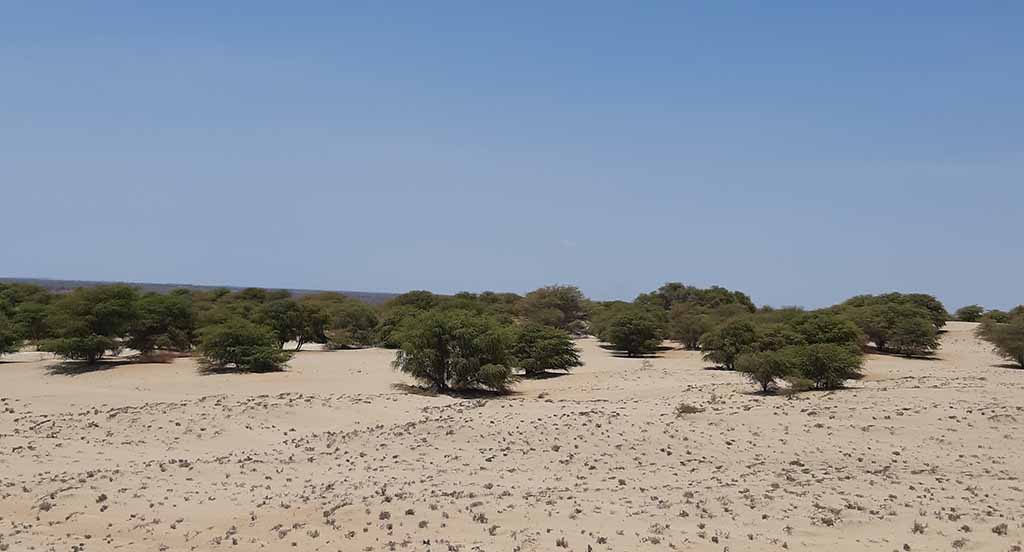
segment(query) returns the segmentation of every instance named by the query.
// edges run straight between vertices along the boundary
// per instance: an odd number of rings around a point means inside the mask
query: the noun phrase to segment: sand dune
[[[616,358],[589,339],[580,341],[586,365],[569,375],[522,382],[513,396],[497,399],[434,397],[407,393],[392,384],[411,382],[389,367],[392,351],[299,352],[286,374],[199,375],[190,358],[163,365],[116,364],[91,372],[68,371],[40,353],[21,353],[0,361],[0,550],[485,550],[837,550],[1020,550],[1024,532],[1024,371],[1009,369],[971,334],[972,324],[951,323],[936,361],[869,356],[866,378],[841,391],[764,398],[736,373],[706,370],[697,353],[673,350],[650,360]],[[704,412],[677,417],[673,411],[681,400],[704,408]]]

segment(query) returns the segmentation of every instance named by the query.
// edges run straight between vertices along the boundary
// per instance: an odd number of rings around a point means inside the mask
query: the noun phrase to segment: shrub
[[[51,306],[47,322],[54,337],[43,341],[40,346],[41,350],[49,351],[69,359],[80,360],[94,363],[108,351],[120,349],[120,340],[124,338],[136,316],[136,289],[127,286],[112,285],[76,289],[58,298]]]
[[[515,359],[515,364],[529,376],[540,374],[547,370],[557,370],[568,371],[583,364],[578,349],[567,332],[539,324],[528,324],[518,330],[510,355]]]
[[[675,416],[678,418],[682,417],[688,414],[693,414],[700,413],[704,411],[704,409],[690,404],[685,402],[681,402],[677,404],[674,410]]]
[[[807,344],[831,344],[859,346],[863,343],[864,337],[863,333],[857,325],[847,318],[835,312],[829,311],[818,311],[803,315],[795,320],[792,324],[794,330],[801,335]]]
[[[1024,369],[1024,314],[1013,317],[1007,318],[1007,322],[996,322],[988,319],[982,323],[977,332],[980,337],[992,344],[995,351],[999,355],[1016,363]]]
[[[955,318],[960,321],[969,322],[978,322],[983,316],[985,311],[984,307],[977,305],[971,305],[962,307],[955,312]]]
[[[291,357],[292,353],[281,350],[278,336],[271,328],[242,319],[234,319],[202,329],[198,350],[201,356],[200,364],[205,370],[214,371],[232,370],[243,372],[266,372],[283,370],[285,364]]]
[[[191,296],[179,293],[164,294],[150,293],[139,298],[136,304],[136,315],[129,327],[128,347],[137,350],[144,356],[156,350],[175,351],[187,351],[191,348],[195,326],[195,318],[192,307]]]
[[[543,287],[528,293],[518,305],[521,315],[528,321],[561,329],[572,334],[582,335],[585,331],[585,321],[587,317],[586,298],[577,287],[555,285]]]
[[[828,343],[791,348],[783,352],[792,358],[795,375],[810,382],[815,389],[833,389],[842,387],[846,379],[860,378],[863,359],[860,351],[852,347]]]
[[[0,312],[0,356],[11,353],[16,352],[22,342],[21,335],[16,326],[7,316]]]
[[[757,332],[755,326],[747,320],[738,319],[728,322],[704,335],[701,341],[701,347],[704,352],[704,359],[730,370],[735,369],[735,362],[738,356],[744,353],[753,352],[757,341]]]
[[[794,364],[792,355],[781,351],[745,353],[737,357],[735,364],[735,369],[746,376],[761,388],[762,392],[767,393],[775,391],[778,386],[778,382],[792,376],[794,372]]]
[[[757,351],[767,352],[778,351],[788,347],[802,345],[806,344],[804,336],[794,330],[788,324],[770,324],[757,327],[757,335],[755,347]]]
[[[442,392],[452,389],[482,387],[505,392],[515,381],[509,364],[510,331],[489,316],[458,310],[434,309],[419,313],[402,321],[393,336],[400,345],[393,363],[395,368],[431,385],[436,390]]]
[[[660,326],[653,317],[638,308],[632,308],[619,313],[609,321],[599,337],[615,349],[624,352],[630,357],[651,353],[657,350],[661,343],[663,338]]]
[[[916,356],[928,354],[939,348],[939,341],[935,327],[926,317],[910,317],[899,320],[892,329],[889,339],[889,350],[908,356]]]
[[[714,323],[707,309],[687,303],[678,303],[673,305],[669,315],[668,332],[669,337],[681,343],[684,348],[691,350],[699,350],[701,337],[714,328]]]

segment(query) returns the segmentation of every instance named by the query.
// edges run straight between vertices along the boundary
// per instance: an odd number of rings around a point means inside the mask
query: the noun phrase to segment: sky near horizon
[[[182,2],[2,2],[0,14],[0,276],[218,284],[371,291],[525,291],[551,283],[576,284],[595,299],[630,299],[669,280],[741,289],[759,304],[825,306],[859,293],[895,290],[933,292],[952,309],[972,302],[1002,309],[1024,302],[1024,239],[1024,4],[1015,2],[300,2]]]

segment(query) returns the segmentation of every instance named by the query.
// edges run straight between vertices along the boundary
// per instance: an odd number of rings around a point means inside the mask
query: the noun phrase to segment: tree
[[[834,389],[842,387],[846,379],[860,378],[863,358],[859,350],[853,347],[840,345],[832,343],[820,343],[784,350],[792,359],[795,374],[811,383],[815,389]]]
[[[266,372],[283,370],[285,364],[291,357],[292,353],[281,350],[278,336],[272,328],[254,323],[244,319],[238,318],[204,328],[200,332],[200,341],[198,347],[200,355],[200,365],[204,370],[213,371],[232,370],[242,372]]]
[[[95,363],[108,351],[121,349],[121,342],[135,318],[137,291],[133,288],[121,285],[111,285],[76,289],[60,297],[52,304],[47,322],[54,337],[43,341],[39,349],[53,352],[65,358]]]
[[[272,330],[280,348],[283,348],[286,343],[297,339],[302,332],[304,323],[303,314],[297,302],[289,297],[285,297],[266,302],[260,307],[258,318],[259,322]]]
[[[354,300],[348,300],[334,306],[330,311],[330,318],[327,329],[327,342],[333,348],[341,348],[360,347],[372,345],[374,338],[375,331],[378,325],[378,319],[376,311],[364,303]]]
[[[576,286],[552,285],[529,292],[519,303],[520,314],[528,321],[550,326],[567,331],[575,335],[582,335],[585,331],[585,321],[587,317],[586,298]]]
[[[651,353],[657,350],[663,339],[661,327],[653,317],[638,308],[633,308],[620,313],[610,320],[607,326],[599,337],[615,349],[624,352],[630,357]]]
[[[893,328],[889,340],[889,346],[892,351],[908,356],[919,356],[932,353],[939,348],[939,341],[935,325],[926,317],[909,317],[898,320]]]
[[[194,339],[195,319],[190,295],[183,293],[174,293],[166,294],[150,293],[139,298],[136,304],[136,316],[128,328],[129,338],[126,345],[144,355],[156,350],[188,351]]]
[[[794,364],[791,355],[781,351],[745,353],[738,356],[735,363],[736,371],[742,373],[759,386],[764,393],[774,392],[778,387],[778,381],[783,380],[794,373]]]
[[[0,356],[16,352],[21,344],[22,340],[22,336],[17,327],[6,315],[0,312]]]
[[[639,305],[654,306],[666,311],[670,310],[674,305],[681,303],[712,309],[731,304],[739,305],[748,313],[754,312],[756,308],[750,297],[741,292],[729,290],[716,285],[706,289],[686,285],[679,282],[668,282],[654,292],[641,294],[636,298],[635,303]]]
[[[803,335],[797,332],[788,324],[777,323],[761,325],[757,327],[757,336],[755,347],[757,351],[766,352],[770,352],[779,351],[788,347],[803,345],[807,343]]]
[[[515,382],[509,363],[509,350],[512,340],[509,329],[498,324],[492,317],[460,310],[433,309],[418,313],[404,320],[395,331],[395,338],[400,345],[393,363],[395,368],[419,380],[427,383],[440,392],[458,389],[482,387],[504,392]]]
[[[19,304],[14,311],[13,319],[13,323],[17,326],[19,331],[24,338],[37,343],[46,338],[49,334],[49,328],[47,324],[48,308],[46,303],[36,302],[28,302]]]
[[[955,318],[960,321],[969,322],[979,322],[985,312],[984,306],[976,305],[963,306],[955,312]]]
[[[702,336],[713,329],[714,323],[708,309],[688,303],[677,303],[672,306],[669,316],[668,329],[669,337],[679,342],[688,350],[695,350],[699,349]]]
[[[1024,369],[1024,314],[1010,317],[1009,315],[1004,323],[991,320],[984,320],[977,330],[979,337],[991,343],[997,354],[1016,363]]]
[[[816,311],[804,315],[795,320],[792,324],[794,330],[801,335],[807,344],[832,344],[861,346],[864,338],[863,334],[856,324],[836,312],[828,311]]]
[[[531,323],[518,329],[511,351],[511,357],[515,359],[515,365],[523,370],[528,377],[540,374],[548,370],[557,370],[568,371],[575,367],[583,365],[579,350],[567,332],[539,324]]]
[[[757,341],[757,331],[755,327],[749,320],[735,319],[720,326],[704,335],[701,341],[701,347],[704,352],[704,359],[730,370],[735,369],[735,363],[738,356],[744,353],[753,352]]]

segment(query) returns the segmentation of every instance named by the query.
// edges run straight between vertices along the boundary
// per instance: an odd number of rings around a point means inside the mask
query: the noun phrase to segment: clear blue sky
[[[1017,2],[222,2],[50,2],[25,0],[0,4],[0,275],[393,291],[526,290],[549,283],[575,283],[593,298],[628,298],[669,281],[740,288],[761,304],[820,306],[863,292],[917,290],[934,293],[953,307],[972,302],[1004,308],[1024,301],[1024,4]]]

